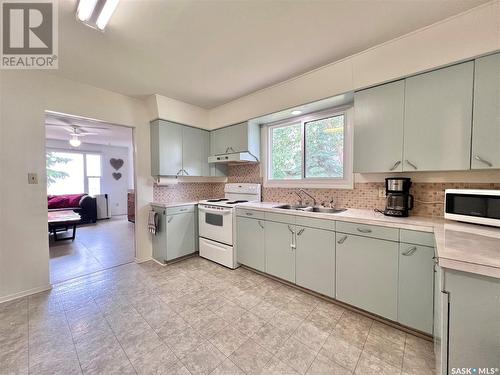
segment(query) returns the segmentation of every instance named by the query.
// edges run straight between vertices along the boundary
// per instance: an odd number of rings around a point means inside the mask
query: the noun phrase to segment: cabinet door
[[[262,220],[246,218],[247,217],[237,217],[237,261],[240,263],[263,272],[265,271],[265,256],[264,233],[264,227],[266,223]]]
[[[335,297],[335,233],[330,231],[303,227],[296,227],[297,233],[296,266],[296,284],[306,288],[330,297]]]
[[[445,288],[449,293],[449,339],[448,344],[449,368],[500,368],[500,279],[451,271],[445,271]]]
[[[266,272],[280,278],[291,282],[295,282],[295,226],[288,224],[272,222],[265,222],[265,244]]]
[[[433,304],[434,252],[433,248],[411,244],[401,243],[399,254],[399,276],[398,321],[402,324],[430,334],[433,332]]]
[[[240,124],[234,125],[214,130],[210,135],[210,155],[216,155],[235,152],[248,151],[248,127],[247,123],[242,123]]]
[[[195,215],[192,211],[187,213],[166,216],[167,238],[167,260],[170,261],[170,260],[196,252],[195,223]]]
[[[166,219],[165,208],[153,207],[153,210],[157,213],[158,217],[158,225],[157,230],[155,235],[152,235],[152,240],[153,258],[159,262],[164,263],[167,259],[167,242]]]
[[[355,93],[354,152],[354,171],[360,173],[402,171],[403,143],[404,97],[404,81],[399,81],[383,85]]]
[[[157,131],[152,132],[152,136],[158,136],[157,141],[152,139],[152,144],[157,148],[154,153],[152,149],[152,158],[157,158],[157,161],[158,175],[164,176],[173,175],[177,175],[182,170],[182,125],[177,124],[161,120],[152,124],[152,128],[157,126]],[[151,165],[154,165],[153,160]]]
[[[475,65],[474,96],[474,113],[472,143],[472,159],[471,161],[472,169],[479,169],[500,168],[500,148],[497,146],[500,138],[500,53],[495,55],[487,56],[476,60]]]
[[[398,243],[395,242],[340,233],[336,233],[336,295],[339,300],[392,320],[397,320],[398,276]]]
[[[182,167],[188,176],[209,176],[210,174],[208,161],[209,151],[209,135],[208,131],[187,126],[184,126],[182,130],[183,132],[183,141],[182,139],[183,148]]]
[[[473,62],[468,62],[406,79],[405,96],[404,153],[403,171],[462,170],[470,169],[470,153],[473,81]]]

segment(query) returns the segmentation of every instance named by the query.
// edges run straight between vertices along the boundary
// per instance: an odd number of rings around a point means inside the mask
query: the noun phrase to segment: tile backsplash
[[[319,203],[334,201],[337,206],[342,207],[372,209],[376,208],[383,209],[385,205],[385,199],[377,197],[379,188],[384,188],[384,182],[371,182],[367,183],[354,183],[354,189],[305,189],[313,195]],[[458,183],[454,182],[444,183],[433,183],[413,182],[411,192],[415,200],[415,206],[410,215],[438,217],[443,217],[444,190],[450,188],[491,189],[500,189],[500,183]],[[181,183],[171,186],[154,188],[154,200],[167,202],[193,200],[221,197],[224,195],[224,183]],[[235,183],[239,182],[254,183],[262,183],[259,164],[229,165],[228,182]],[[292,192],[298,189],[282,188],[264,188],[262,190],[262,200],[274,202],[295,203],[298,197]]]

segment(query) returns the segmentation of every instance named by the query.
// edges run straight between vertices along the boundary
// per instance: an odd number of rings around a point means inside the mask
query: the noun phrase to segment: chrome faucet
[[[298,193],[295,193],[300,196],[299,192],[300,193],[303,193],[313,200],[313,205],[316,206],[316,200],[311,194],[307,193],[304,189],[300,189]]]
[[[298,204],[301,205],[303,204],[301,195],[296,191],[291,192],[295,194],[298,196],[299,200],[298,199]]]

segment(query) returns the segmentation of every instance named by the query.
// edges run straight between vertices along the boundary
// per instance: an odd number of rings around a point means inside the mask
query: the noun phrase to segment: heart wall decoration
[[[112,175],[115,180],[119,180],[122,176],[123,175],[119,172],[113,172]]]
[[[110,162],[111,166],[116,170],[119,170],[124,164],[124,163],[123,159],[121,159],[111,158],[109,162]]]

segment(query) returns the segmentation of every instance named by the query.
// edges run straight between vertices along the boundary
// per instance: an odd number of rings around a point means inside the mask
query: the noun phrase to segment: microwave
[[[500,190],[484,190],[462,189],[446,189],[445,192],[444,218],[464,222],[500,227]]]

